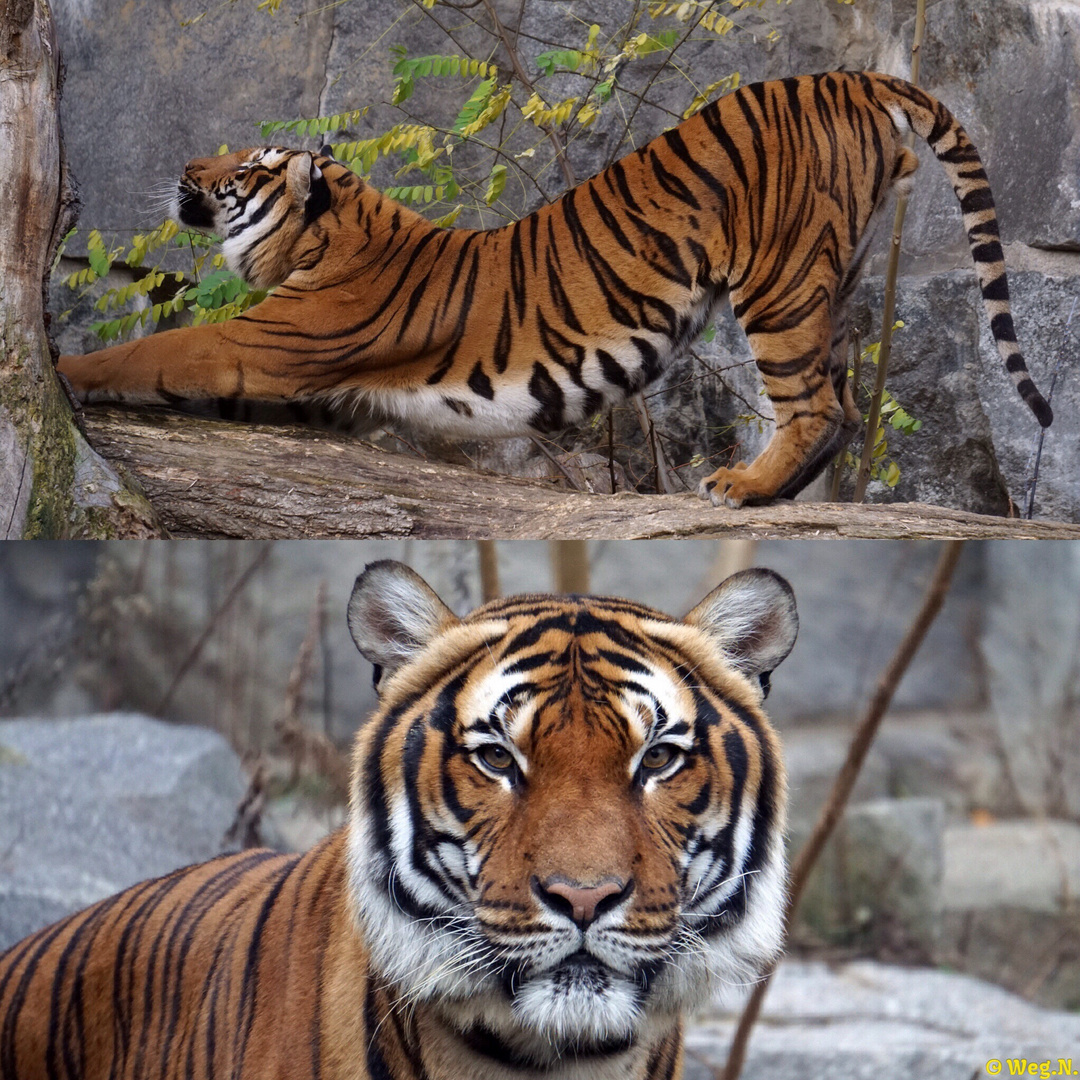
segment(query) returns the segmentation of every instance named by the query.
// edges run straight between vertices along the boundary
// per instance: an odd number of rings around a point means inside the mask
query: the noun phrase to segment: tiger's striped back
[[[335,922],[345,912],[340,834],[301,858],[257,851],[219,859],[140,884],[33,935],[0,958],[0,1076],[6,1080],[173,1077],[268,1076],[317,1077],[325,1070],[319,1040],[296,1036],[320,1031],[319,1001],[312,991],[326,967]]]

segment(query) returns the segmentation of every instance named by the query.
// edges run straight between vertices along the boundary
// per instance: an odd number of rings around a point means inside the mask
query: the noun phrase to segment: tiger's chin
[[[545,1068],[557,1062],[611,1060],[630,1052],[656,1025],[657,1018],[643,1011],[640,990],[629,980],[597,965],[573,962],[517,983],[512,993],[492,994],[457,1002],[442,1002],[437,1006],[468,1047],[476,1053],[516,1068]],[[676,1020],[670,1016],[662,1026],[668,1026]]]
[[[521,1027],[558,1044],[583,1048],[631,1043],[641,1018],[641,997],[632,983],[595,965],[567,964],[541,976],[526,981],[514,995],[511,1006],[513,1015]]]

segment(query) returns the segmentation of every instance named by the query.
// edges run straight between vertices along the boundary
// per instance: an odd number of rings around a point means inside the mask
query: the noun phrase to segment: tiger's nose
[[[562,878],[550,878],[542,882],[534,878],[534,890],[541,901],[552,910],[563,915],[568,915],[583,929],[593,922],[597,915],[611,909],[628,896],[633,888],[633,881],[626,882],[616,879],[611,879],[594,886],[586,887]]]

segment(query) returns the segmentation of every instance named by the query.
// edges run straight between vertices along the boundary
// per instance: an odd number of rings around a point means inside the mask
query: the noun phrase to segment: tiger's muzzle
[[[213,229],[215,225],[215,218],[213,212],[206,202],[205,194],[190,189],[181,181],[178,188],[176,218],[184,225],[203,231],[208,231]]]

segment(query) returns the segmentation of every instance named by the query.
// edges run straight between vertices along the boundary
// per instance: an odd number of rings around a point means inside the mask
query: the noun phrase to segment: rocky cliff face
[[[206,6],[199,0],[56,0],[62,45],[68,69],[64,124],[72,166],[82,185],[83,223],[121,236],[155,224],[155,204],[145,193],[174,177],[190,156],[257,142],[256,120],[318,115],[376,103],[353,137],[367,137],[403,117],[384,106],[391,84],[386,46],[404,42],[412,54],[455,51],[431,16],[406,3],[327,5],[299,18],[287,1],[275,18],[230,5],[185,28]],[[1080,284],[1080,100],[1073,91],[1080,62],[1080,8],[1068,0],[1009,0],[977,5],[961,0],[930,0],[922,69],[924,85],[953,109],[981,149],[996,197],[1011,276],[1018,335],[1036,381],[1046,393],[1054,383],[1055,424],[1045,436],[1036,512],[1080,521],[1080,384],[1076,372],[1078,319],[1068,326]],[[916,435],[889,439],[902,476],[896,491],[871,490],[872,499],[918,499],[998,514],[1025,503],[1039,431],[992,349],[955,198],[927,147],[918,147],[922,162],[905,229],[897,315],[907,324],[895,341],[890,390],[924,426]],[[681,54],[700,85],[736,69],[745,81],[840,67],[907,73],[915,0],[799,0],[769,13],[781,36],[771,44],[747,31]],[[691,360],[675,368],[650,403],[676,463],[721,452],[736,439],[740,457],[755,454],[766,436],[739,418],[764,405],[743,337],[730,320],[700,352],[711,367],[725,369],[725,386]],[[616,24],[627,14],[615,0],[592,0],[568,12],[555,4],[525,3],[521,52],[528,63],[551,42],[580,42],[583,23]],[[878,338],[888,215],[856,303],[856,319],[867,342]],[[607,162],[621,121],[612,114],[572,144],[569,156],[576,178],[587,177]],[[669,125],[671,116],[645,108],[634,119],[635,145]],[[659,103],[685,108],[688,84],[677,78],[652,87]],[[411,112],[445,109],[439,88],[419,82]],[[517,444],[485,458],[524,471],[531,447]],[[618,441],[641,443],[630,414],[619,420]],[[64,348],[94,347],[77,326],[65,332]],[[647,474],[647,457],[625,455],[632,477]],[[475,32],[463,31],[465,47],[485,47]],[[589,432],[566,446],[592,446],[598,438]],[[519,5],[505,0],[503,16],[512,24]],[[526,191],[518,208],[527,210],[540,196]],[[544,183],[557,192],[557,170],[548,170]]]

